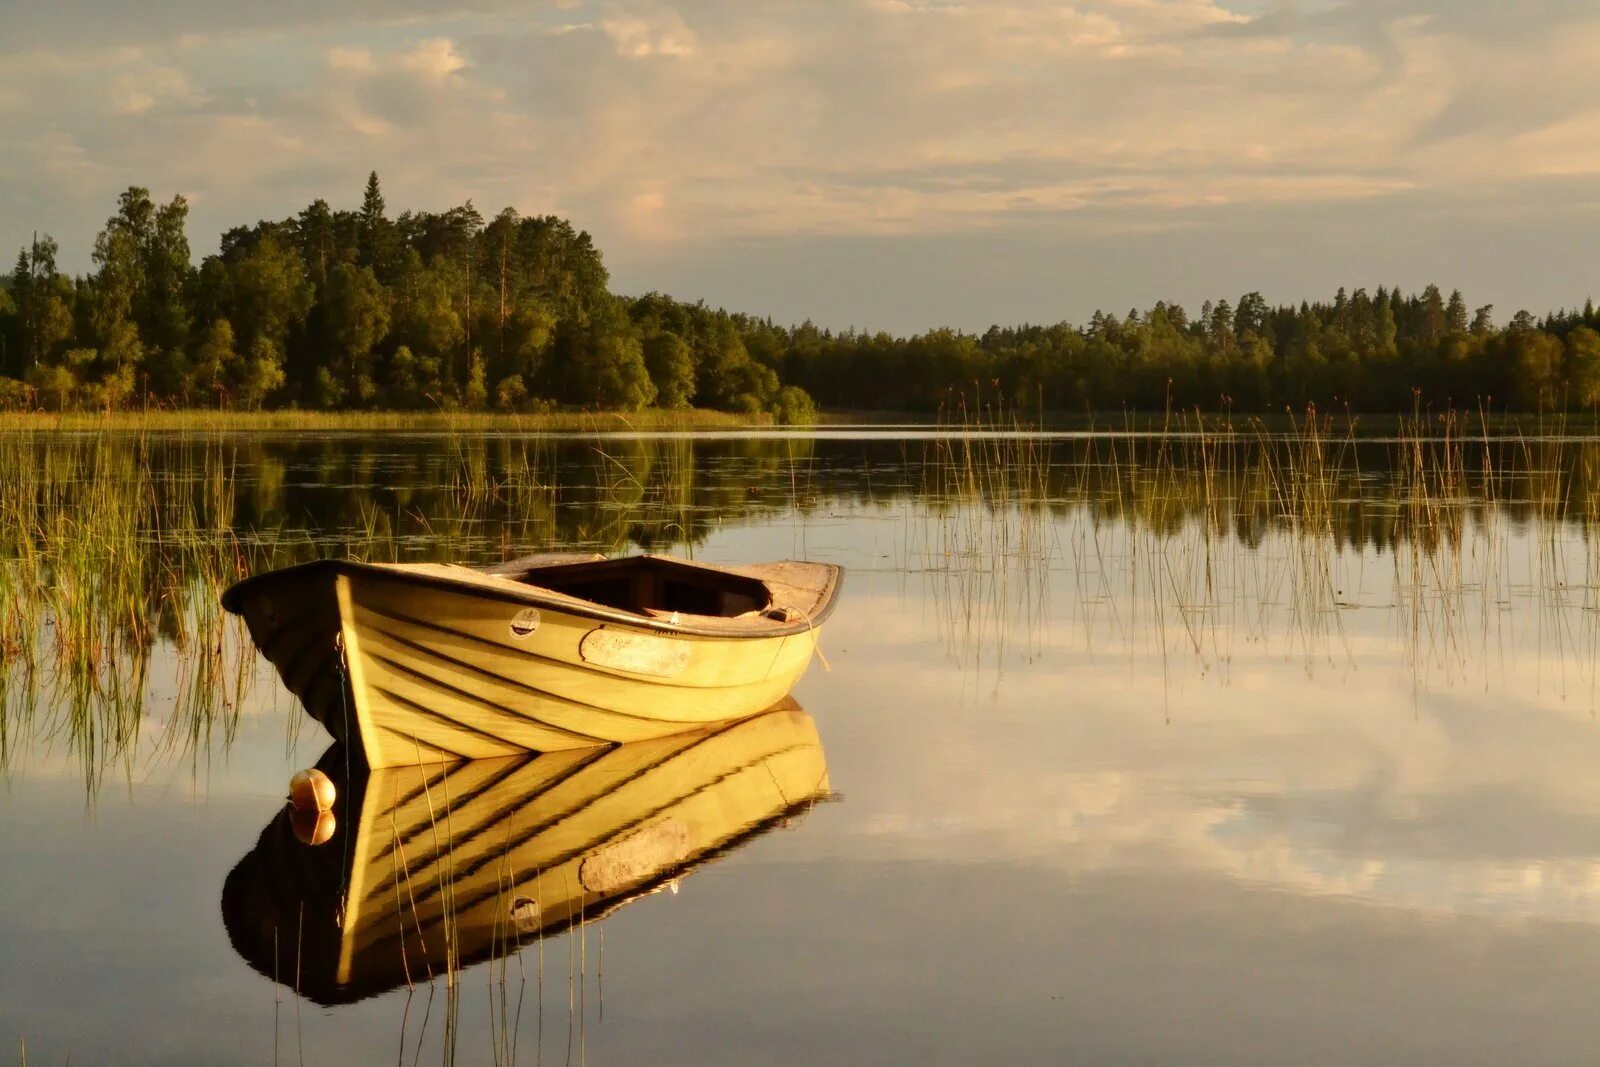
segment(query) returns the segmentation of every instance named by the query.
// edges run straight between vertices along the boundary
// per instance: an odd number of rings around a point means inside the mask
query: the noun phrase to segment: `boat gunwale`
[[[816,631],[832,613],[845,576],[843,567],[835,564],[805,563],[829,570],[829,580],[822,592],[816,612],[793,621],[750,631],[727,627],[730,618],[716,617],[723,626],[700,626],[690,621],[698,616],[680,615],[679,622],[618,609],[535,585],[518,586],[508,580],[504,588],[407,569],[406,565],[378,564],[346,559],[321,559],[257,574],[235,583],[220,595],[221,606],[230,613],[243,615],[241,600],[250,589],[292,576],[302,577],[326,570],[331,578],[358,576],[379,577],[512,604],[536,607],[605,623],[615,623],[669,634],[742,641],[793,636]],[[704,566],[706,570],[742,572],[742,568]],[[644,554],[616,559],[659,559],[668,557]],[[494,576],[493,568],[473,569],[476,574]],[[765,578],[744,574],[768,585]]]

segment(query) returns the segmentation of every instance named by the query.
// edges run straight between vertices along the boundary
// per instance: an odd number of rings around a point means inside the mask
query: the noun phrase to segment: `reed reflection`
[[[341,746],[332,747],[318,765],[340,787],[331,825],[297,818],[286,806],[226,878],[220,906],[236,951],[258,972],[324,1005],[348,1003],[441,978],[453,989],[460,969],[509,955],[661,889],[777,826],[785,826],[831,794],[825,760],[814,720],[791,700],[753,718],[658,740],[601,748],[360,773]]]

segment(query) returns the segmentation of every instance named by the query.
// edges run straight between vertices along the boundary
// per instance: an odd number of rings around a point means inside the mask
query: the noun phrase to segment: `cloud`
[[[466,61],[460,55],[452,41],[446,38],[431,38],[422,41],[408,50],[403,51],[396,57],[402,69],[412,72],[427,82],[438,85],[459,72],[466,66]]]
[[[26,4],[0,47],[0,134],[15,150],[0,162],[0,241],[42,226],[62,238],[72,265],[121,187],[132,181],[194,197],[197,249],[224,227],[257,215],[286,216],[314,196],[353,201],[368,170],[377,168],[394,205],[440,208],[472,196],[482,205],[567,213],[595,234],[622,277],[667,263],[803,250],[806,242],[986,241],[1020,250],[1043,235],[1070,246],[1084,232],[1132,235],[1208,231],[1232,242],[1228,211],[1248,211],[1254,229],[1275,210],[1334,218],[1351,204],[1403,219],[1407,197],[1420,194],[1461,224],[1473,220],[1468,204],[1514,184],[1599,175],[1600,15],[1591,5],[1550,0],[1512,18],[1501,4],[1425,1],[1286,4],[1248,10],[1210,0],[1003,0],[993,3],[898,3],[834,0],[803,6],[706,0],[525,5],[465,0],[450,7],[305,2],[247,7],[161,0],[134,16],[102,0]],[[795,300],[798,317],[826,315],[826,291],[813,285]],[[680,272],[644,284],[681,290],[692,275]],[[930,294],[922,322],[951,303]],[[1122,300],[1148,302],[1157,294],[1142,286]]]
[[[373,69],[373,55],[369,49],[345,46],[334,46],[328,50],[327,61],[330,69],[338,71],[346,71],[361,75],[370,73]]]
[[[695,53],[695,35],[675,11],[663,11],[651,11],[641,15],[615,15],[601,19],[599,28],[614,41],[618,56],[634,59],[657,57],[687,58]]]

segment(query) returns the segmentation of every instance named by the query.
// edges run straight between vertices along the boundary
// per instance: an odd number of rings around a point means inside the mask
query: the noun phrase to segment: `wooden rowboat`
[[[338,784],[333,836],[316,846],[302,842],[285,807],[225,879],[220,907],[233,946],[252,967],[323,1004],[352,1002],[513,951],[659,890],[776,826],[785,825],[830,794],[825,759],[813,719],[789,700],[779,707],[744,720],[630,745],[346,774],[343,747],[335,745],[318,765]]]
[[[335,738],[360,747],[371,768],[564,750],[651,739],[756,713],[786,696],[805,671],[840,587],[840,567],[786,561],[747,566],[717,566],[654,555],[619,558],[566,554],[529,556],[487,569],[435,564],[374,564],[329,559],[253,576],[223,593],[223,607],[244,617],[253,639],[305,707]]]

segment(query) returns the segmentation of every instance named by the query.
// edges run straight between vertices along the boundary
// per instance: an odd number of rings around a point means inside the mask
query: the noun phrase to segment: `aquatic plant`
[[[209,444],[177,467],[153,469],[146,437],[116,440],[100,435],[62,439],[26,433],[0,436],[0,660],[4,714],[0,716],[0,761],[10,760],[22,733],[61,734],[92,785],[104,767],[132,755],[153,696],[151,662],[159,647],[172,659],[161,740],[197,752],[216,726],[231,735],[240,697],[253,672],[241,630],[219,610],[214,592],[250,570],[250,554],[232,531],[231,475],[225,450]]]
[[[1420,671],[1471,668],[1472,650],[1503,631],[1499,606],[1530,592],[1551,640],[1585,648],[1600,567],[1600,440],[1573,432],[1564,415],[1511,427],[1486,412],[1417,411],[1376,429],[1347,414],[1307,411],[1270,420],[1181,411],[1068,434],[1043,432],[1036,418],[993,399],[963,405],[957,398],[920,439],[829,446],[829,463],[817,463],[817,438],[764,435],[701,439],[680,432],[583,435],[468,433],[412,438],[404,448],[359,446],[333,436],[268,438],[247,433],[43,430],[34,421],[0,436],[0,768],[37,740],[59,740],[95,782],[104,770],[140,756],[204,753],[232,736],[255,660],[244,634],[216,605],[219,591],[246,573],[329,555],[375,560],[490,560],[550,548],[689,552],[722,524],[781,518],[792,525],[795,555],[808,554],[807,529],[816,514],[843,506],[903,511],[896,565],[933,584],[939,631],[954,655],[984,672],[1014,652],[1033,657],[1053,622],[1074,615],[1121,633],[1150,622],[1209,668],[1225,669],[1234,641],[1272,638],[1310,663],[1341,655],[1343,613],[1368,607],[1344,577],[1353,560],[1384,560],[1395,619]]]
[[[1535,590],[1551,626],[1573,641],[1595,641],[1592,613],[1579,613],[1600,581],[1594,538],[1600,442],[1568,433],[1563,416],[1505,434],[1483,413],[1416,411],[1382,434],[1367,433],[1354,417],[1308,411],[1274,422],[1173,412],[1153,426],[1130,417],[1121,428],[1068,435],[1045,433],[998,406],[956,406],[921,458],[908,565],[928,575],[945,644],[961,664],[998,671],[1009,643],[1031,657],[1052,621],[1074,614],[1124,636],[1146,626],[1158,635],[1165,664],[1170,644],[1188,649],[1204,671],[1227,665],[1235,641],[1274,638],[1311,663],[1343,654],[1343,613],[1369,606],[1347,587],[1350,567],[1372,550],[1391,562],[1392,608],[1417,678],[1450,663],[1455,674],[1471,667],[1515,586]],[[1531,574],[1512,575],[1507,540],[1532,531]],[[1065,590],[1070,605],[1046,604]],[[1582,561],[1573,560],[1573,539],[1583,546]]]

